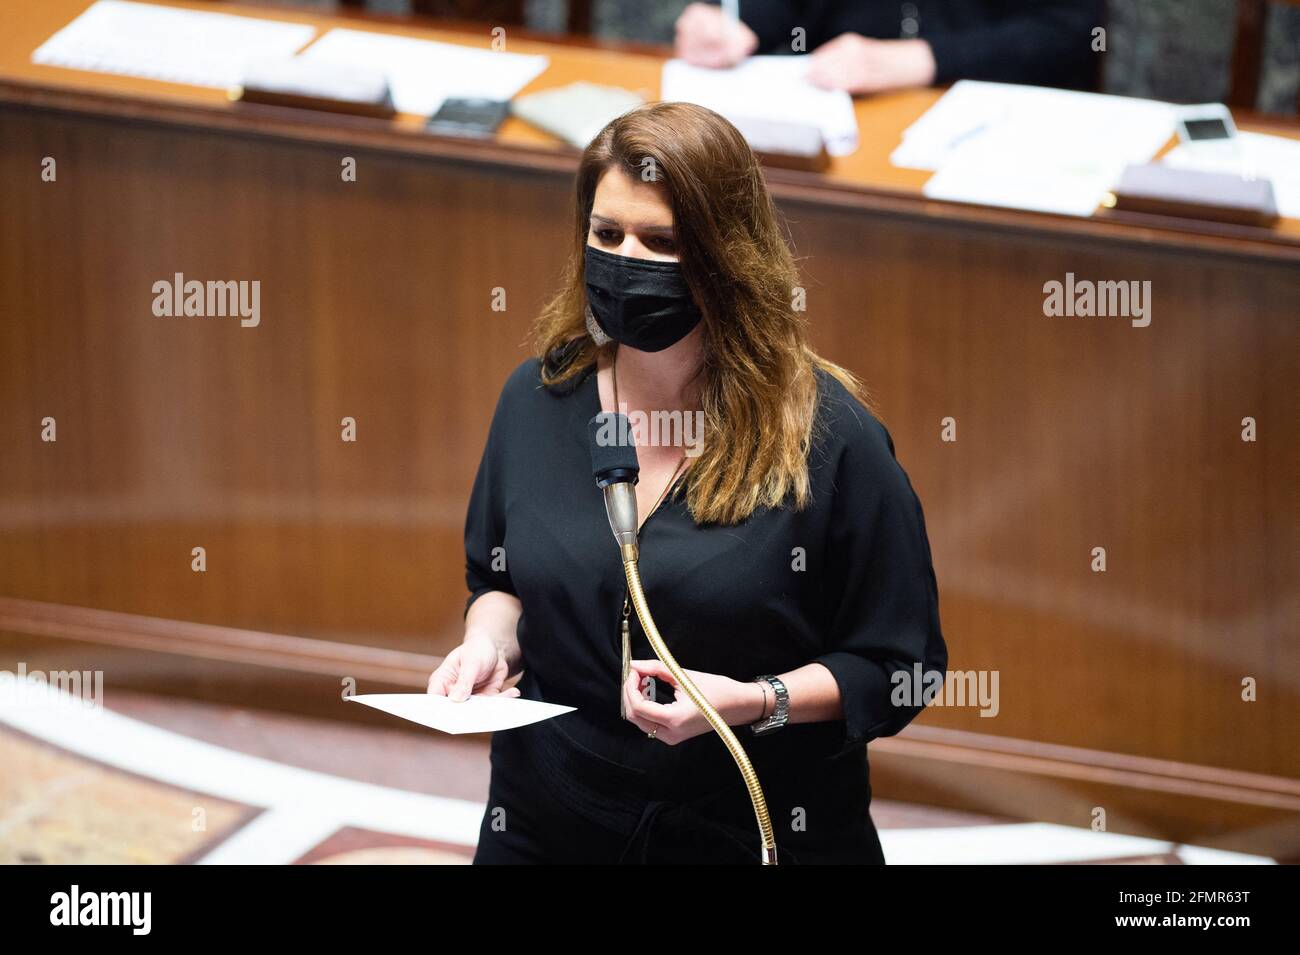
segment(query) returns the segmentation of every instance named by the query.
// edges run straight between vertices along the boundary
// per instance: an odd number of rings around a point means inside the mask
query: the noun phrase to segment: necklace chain
[[[657,510],[668,491],[672,487],[686,462],[686,455],[685,448],[676,468],[656,500],[646,519]],[[612,385],[615,413],[619,413],[620,408],[618,399],[617,362],[618,351],[616,347],[613,355],[611,370]]]

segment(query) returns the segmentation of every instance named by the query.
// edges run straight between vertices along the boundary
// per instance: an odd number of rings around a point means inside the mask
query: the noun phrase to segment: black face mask
[[[655,352],[668,348],[689,334],[701,320],[702,314],[693,299],[678,262],[654,261],[619,255],[588,246],[585,250],[585,280],[590,311],[600,330],[610,338],[635,350]]]

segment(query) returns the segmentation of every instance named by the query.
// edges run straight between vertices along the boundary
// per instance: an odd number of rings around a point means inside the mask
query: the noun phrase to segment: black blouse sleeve
[[[831,524],[825,556],[826,595],[830,625],[825,652],[814,659],[829,668],[839,686],[846,731],[840,754],[876,738],[897,734],[919,713],[930,696],[917,696],[931,685],[924,680],[917,686],[915,664],[926,674],[938,671],[940,680],[947,665],[947,648],[940,628],[937,587],[921,505],[904,470],[896,461],[892,439],[885,427],[862,406],[846,395],[839,408],[837,429],[846,437],[835,470]],[[897,683],[892,677],[903,670],[907,682]]]
[[[469,594],[465,607],[464,616],[474,601],[488,591],[497,590],[518,596],[510,575],[504,547],[505,525],[502,493],[504,486],[504,463],[502,455],[509,394],[514,375],[503,389],[494,413],[469,500],[465,525],[466,580]]]

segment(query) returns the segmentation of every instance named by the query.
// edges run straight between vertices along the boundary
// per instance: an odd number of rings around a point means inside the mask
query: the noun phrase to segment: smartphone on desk
[[[446,99],[436,113],[431,116],[426,125],[427,131],[440,134],[467,136],[482,138],[491,137],[509,113],[509,101],[479,98],[451,97]]]
[[[1176,107],[1176,127],[1180,143],[1200,159],[1218,161],[1228,163],[1241,158],[1235,124],[1228,108],[1222,104],[1201,104]]]

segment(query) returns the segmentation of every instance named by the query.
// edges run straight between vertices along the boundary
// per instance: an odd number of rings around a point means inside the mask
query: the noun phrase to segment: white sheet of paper
[[[458,702],[447,697],[423,693],[365,694],[349,697],[349,699],[450,734],[481,733],[510,729],[541,721],[572,711],[574,707],[510,697],[494,696],[473,696]]]
[[[661,82],[661,98],[666,101],[684,101],[707,107],[732,120],[737,116],[815,125],[820,127],[830,155],[846,155],[858,149],[858,129],[851,96],[844,91],[823,89],[807,81],[808,59],[806,55],[763,55],[749,58],[732,69],[714,69],[694,66],[676,58],[664,64]]]
[[[387,76],[395,105],[398,111],[428,116],[436,112],[447,97],[480,97],[507,101],[547,68],[549,58],[543,55],[527,55],[420,39],[347,29],[332,29],[301,54],[304,58],[384,71]]]
[[[904,133],[904,140],[891,156],[894,165],[937,170],[923,188],[926,197],[1080,216],[1092,215],[1127,163],[1147,162],[1172,136],[1176,110],[1168,104],[1124,97],[961,80]]]
[[[291,56],[316,35],[312,25],[280,22],[220,13],[166,7],[123,0],[99,0],[33,52],[32,61],[39,64],[133,76],[206,87],[227,88],[242,82],[247,63],[259,59]]]
[[[1102,155],[1131,162],[1146,161],[1165,144],[1174,131],[1175,107],[1153,100],[1011,84],[964,80],[957,82],[903,133],[903,140],[891,155],[891,162],[898,167],[933,170],[945,167],[956,151],[1005,126],[1024,133],[1028,142],[1074,130],[1063,144],[1086,156]],[[1032,134],[1038,124],[1045,126],[1041,135]]]
[[[1059,128],[1038,121],[1005,122],[959,148],[923,188],[923,194],[932,198],[1079,216],[1091,216],[1122,171],[1124,161],[1109,155],[1099,155],[1070,147],[1068,121]]]
[[[1252,178],[1266,178],[1272,181],[1279,214],[1291,218],[1300,218],[1300,140],[1271,135],[1240,131],[1237,136],[1239,154],[1237,159],[1228,159],[1181,144],[1169,152],[1162,161],[1170,166],[1213,172],[1224,172]]]

